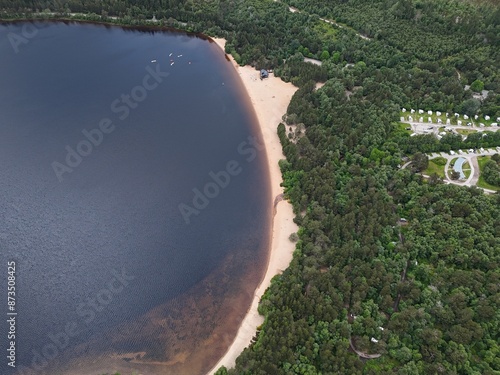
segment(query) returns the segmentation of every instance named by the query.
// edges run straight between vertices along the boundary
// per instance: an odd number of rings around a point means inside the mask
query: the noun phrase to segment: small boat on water
[[[182,54],[177,56],[178,58],[184,56]]]
[[[171,57],[173,53],[171,53],[170,52],[169,57]]]
[[[171,64],[171,66],[174,65],[174,62],[171,62],[170,66]]]
[[[150,63],[155,63],[158,61],[155,59],[150,61],[152,62]]]

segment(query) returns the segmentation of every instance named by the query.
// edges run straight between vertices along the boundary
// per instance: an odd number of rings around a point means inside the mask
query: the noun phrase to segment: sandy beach
[[[280,185],[282,178],[278,164],[279,160],[285,158],[282,152],[282,148],[277,133],[277,127],[286,111],[290,101],[297,88],[290,83],[286,83],[272,74],[266,79],[260,80],[258,71],[249,66],[240,67],[229,55],[231,63],[234,67],[247,91],[256,114],[266,149],[273,199],[282,193],[283,189]],[[258,326],[262,324],[264,319],[257,311],[258,304],[264,292],[268,288],[273,277],[287,268],[292,258],[295,245],[289,239],[290,234],[297,231],[298,227],[293,221],[294,214],[291,205],[286,201],[282,201],[277,204],[272,227],[272,238],[267,269],[263,279],[255,292],[251,306],[243,320],[231,345],[225,354],[212,369],[208,374],[214,374],[217,369],[222,366],[229,368],[234,367],[236,358],[250,344]],[[214,39],[214,40],[224,52],[225,39]]]
[[[150,310],[136,319],[126,322],[103,335],[77,346],[66,357],[57,358],[52,365],[66,375],[84,375],[119,372],[123,374],[135,373],[139,375],[168,374],[185,375],[205,373],[216,362],[208,374],[214,374],[219,367],[233,368],[238,356],[250,343],[264,319],[257,310],[260,299],[270,284],[272,278],[287,268],[292,258],[295,244],[288,239],[290,235],[298,230],[291,205],[286,201],[281,199],[283,191],[281,173],[277,162],[284,157],[277,133],[277,126],[281,122],[291,98],[297,89],[291,84],[285,83],[271,74],[269,78],[260,81],[259,72],[250,66],[241,67],[229,56],[228,64],[240,78],[252,105],[262,137],[267,158],[271,188],[266,190],[271,211],[266,218],[266,222],[272,218],[272,223],[266,239],[269,244],[267,264],[264,275],[265,258],[253,263],[243,258],[247,248],[242,247],[241,254],[235,253],[225,259],[217,270],[195,285],[189,291]],[[110,351],[102,352],[93,350],[111,342],[117,347],[130,341],[130,336],[146,342],[149,338],[156,337],[156,342],[150,341],[156,352],[162,353],[157,360],[148,356],[149,347],[137,352]],[[214,39],[217,45],[224,51],[225,39]],[[228,284],[233,274],[240,275]]]

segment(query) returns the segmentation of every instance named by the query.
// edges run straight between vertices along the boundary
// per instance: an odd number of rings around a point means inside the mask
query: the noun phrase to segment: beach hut
[[[261,69],[260,74],[260,78],[261,80],[265,78],[268,78],[269,76],[269,72],[267,70],[263,69]]]

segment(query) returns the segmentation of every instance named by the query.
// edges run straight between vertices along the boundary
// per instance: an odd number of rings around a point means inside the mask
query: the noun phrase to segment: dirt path
[[[341,29],[348,29],[354,31],[357,36],[365,40],[371,40],[373,39],[369,37],[360,33],[356,30],[351,27],[342,25],[333,20],[322,18],[320,18],[320,20],[327,23],[335,26]],[[299,13],[310,14],[306,12],[298,9],[296,7],[288,6],[289,11],[293,13]],[[279,0],[273,0],[276,2],[282,2]],[[284,4],[289,5],[287,4],[283,2]]]
[[[349,337],[350,348],[356,353],[359,357],[367,359],[375,359],[381,357],[381,354],[368,354],[361,351],[359,351],[355,348],[351,337]]]

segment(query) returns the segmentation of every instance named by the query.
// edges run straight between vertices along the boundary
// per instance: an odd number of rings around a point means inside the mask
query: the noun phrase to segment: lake
[[[202,37],[173,32],[151,32],[89,24],[47,23],[0,24],[0,28],[0,243],[2,311],[7,312],[7,262],[16,262],[15,328],[16,368],[2,364],[1,374],[88,374],[118,371],[129,374],[136,370],[144,374],[203,374],[225,351],[251,301],[255,289],[264,272],[268,249],[271,204],[266,157],[254,113],[238,76],[217,45]],[[0,339],[4,353],[9,348],[8,323],[1,324]]]

